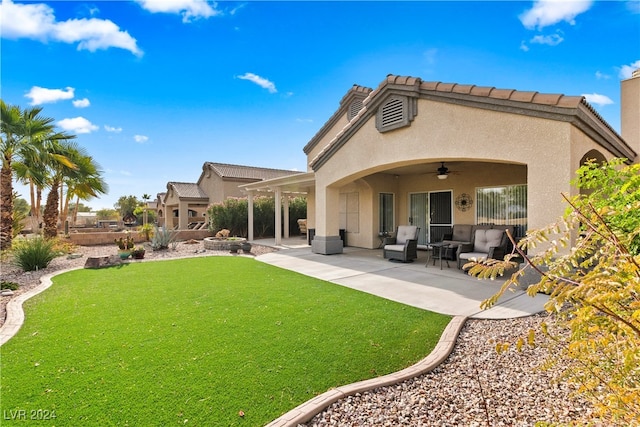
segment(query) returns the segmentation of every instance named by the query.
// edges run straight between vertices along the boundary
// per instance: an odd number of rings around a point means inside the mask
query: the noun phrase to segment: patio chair
[[[487,229],[485,228],[478,228],[474,230],[473,241],[469,244],[461,244],[458,248],[457,254],[458,264],[458,268],[462,268],[464,264],[473,258],[478,261],[489,259],[502,259],[508,251],[509,240],[505,231],[510,226],[506,226]]]
[[[420,228],[416,226],[402,225],[404,226],[398,226],[395,237],[389,237],[385,238],[383,250],[383,255],[385,259],[396,260],[404,262],[411,262],[415,259],[417,259],[417,241]]]

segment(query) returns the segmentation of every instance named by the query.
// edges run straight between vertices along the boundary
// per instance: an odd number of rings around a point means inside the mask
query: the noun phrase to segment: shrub
[[[150,241],[152,237],[154,234],[154,225],[150,223],[148,223],[143,225],[138,228],[138,233],[145,238],[145,241]]]
[[[169,229],[166,227],[159,229],[156,225],[151,241],[151,248],[154,250],[161,250],[168,249],[170,245],[174,250],[177,243],[177,239],[178,231]]]
[[[214,233],[222,229],[229,229],[232,236],[247,237],[248,229],[248,199],[228,198],[224,202],[211,205],[207,210],[209,230]],[[254,208],[253,222],[254,228],[254,237],[269,237],[274,236],[275,202],[273,197],[260,196],[254,198],[253,204]],[[305,197],[297,197],[289,200],[289,224],[282,224],[288,227],[291,234],[299,234],[297,220],[307,216],[307,206]]]
[[[2,290],[7,289],[12,290],[16,290],[19,288],[19,284],[18,284],[14,282],[6,281],[2,280],[1,282],[0,280],[0,289]]]
[[[517,284],[523,269],[532,268],[541,276],[541,280],[527,289],[529,296],[543,291],[551,295],[545,309],[554,314],[551,318],[554,325],[571,332],[565,335],[551,333],[550,325],[542,324],[542,333],[551,338],[551,362],[564,361],[567,378],[577,384],[579,392],[593,403],[598,418],[608,425],[634,425],[640,418],[640,308],[640,170],[640,164],[625,166],[623,159],[615,159],[601,165],[591,162],[579,169],[576,185],[586,192],[570,199],[565,197],[569,206],[562,220],[543,229],[530,231],[515,249],[527,260],[526,265],[507,280],[498,294],[483,303],[485,307],[491,306],[510,286]],[[490,260],[483,263],[470,263],[470,274],[482,277],[494,277],[512,265],[508,254],[504,261]],[[539,253],[530,257],[523,251],[541,244],[547,245]]]
[[[54,241],[50,240],[46,240],[39,236],[34,238],[18,241],[13,250],[14,260],[15,264],[19,266],[23,271],[35,271],[46,268],[49,264],[58,254],[54,248]]]

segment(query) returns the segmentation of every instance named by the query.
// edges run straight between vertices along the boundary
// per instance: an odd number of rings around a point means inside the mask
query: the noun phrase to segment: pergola
[[[312,172],[304,173],[266,180],[238,186],[248,194],[248,241],[254,240],[253,217],[254,219],[253,204],[254,196],[262,194],[272,195],[275,199],[276,203],[275,208],[275,245],[281,245],[283,235],[282,224],[282,215],[280,207],[283,207],[284,215],[284,223],[288,225],[289,219],[289,198],[293,196],[306,196],[315,189],[315,174]],[[284,238],[289,238],[289,229],[285,226],[284,233]]]

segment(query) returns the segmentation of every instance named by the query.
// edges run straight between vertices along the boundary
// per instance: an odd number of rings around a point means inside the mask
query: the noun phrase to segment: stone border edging
[[[56,275],[83,268],[82,267],[66,269],[56,271],[50,274],[45,275],[40,278],[41,284],[30,290],[13,298],[7,303],[6,310],[6,317],[5,322],[0,329],[0,346],[3,345],[19,331],[24,322],[25,316],[22,306],[25,301],[49,288],[53,283],[51,279]]]
[[[315,397],[302,404],[269,423],[265,427],[294,427],[310,420],[329,406],[339,400],[352,395],[372,390],[376,388],[392,385],[428,373],[445,361],[452,352],[459,334],[467,319],[465,316],[454,316],[445,329],[439,341],[431,353],[423,359],[415,364],[400,371],[383,376],[346,385],[337,387]]]

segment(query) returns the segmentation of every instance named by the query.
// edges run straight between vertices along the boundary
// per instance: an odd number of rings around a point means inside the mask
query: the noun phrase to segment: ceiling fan
[[[455,171],[450,171],[448,167],[445,166],[445,162],[441,162],[441,166],[439,167],[435,173],[438,179],[444,180],[445,178],[446,180],[449,175],[450,174],[455,174],[459,173]]]

